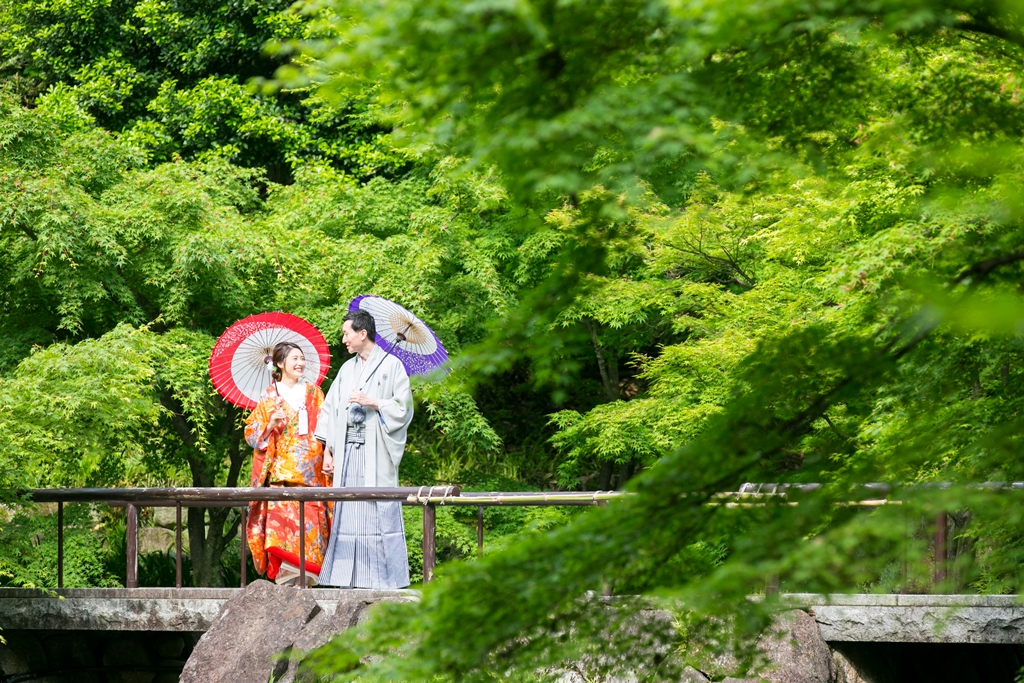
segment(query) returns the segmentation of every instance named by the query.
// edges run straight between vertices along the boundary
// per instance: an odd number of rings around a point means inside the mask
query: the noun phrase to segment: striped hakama
[[[368,502],[340,501],[335,503],[333,526],[319,577],[319,584],[347,588],[394,589],[407,587],[410,581],[401,505],[398,501]],[[363,485],[366,462],[365,449],[365,430],[350,424],[346,435],[345,454],[340,484],[344,487],[358,487]]]

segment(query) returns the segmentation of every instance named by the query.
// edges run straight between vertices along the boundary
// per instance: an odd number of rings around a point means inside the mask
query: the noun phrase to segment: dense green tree
[[[291,1],[173,2],[142,0],[84,3],[17,0],[0,8],[0,74],[28,105],[58,85],[68,88],[78,102],[107,130],[122,132],[152,162],[165,162],[179,156],[189,159],[213,157],[228,158],[242,166],[259,169],[272,180],[289,183],[295,166],[306,160],[327,163],[361,178],[402,174],[411,160],[387,143],[390,128],[377,111],[372,90],[357,95],[334,107],[302,90],[262,94],[249,87],[250,79],[269,78],[285,59],[266,50],[267,42],[317,36],[317,23],[290,9]]]
[[[638,458],[652,463],[621,501],[476,562],[454,567],[414,605],[396,607],[325,655],[327,666],[365,680],[487,679],[497,671],[528,675],[607,646],[607,609],[587,597],[604,588],[671,598],[680,615],[682,650],[689,657],[723,639],[723,628],[749,635],[779,603],[744,599],[771,573],[799,591],[893,588],[886,563],[909,557],[911,587],[928,574],[922,547],[906,531],[938,510],[970,510],[974,521],[965,536],[982,542],[957,575],[977,590],[1016,590],[1020,584],[1020,507],[1009,494],[977,490],[969,482],[1020,480],[1018,391],[1021,260],[1019,141],[1024,114],[1019,105],[1022,36],[1014,15],[988,3],[620,2],[466,3],[438,2],[334,3],[339,39],[305,48],[318,62],[302,74],[282,70],[283,78],[327,79],[327,90],[345,94],[355,74],[384,83],[384,100],[402,103],[407,138],[446,145],[475,168],[495,167],[514,201],[553,218],[565,207],[576,214],[559,263],[495,328],[490,345],[463,354],[467,366],[483,373],[518,353],[557,388],[566,374],[542,363],[565,346],[558,322],[591,319],[615,328],[602,298],[631,310],[622,338],[652,309],[681,340],[636,361],[647,390],[637,399],[554,415],[570,478],[578,462]],[[796,506],[774,504],[730,508],[713,504],[715,493],[766,480],[823,483]],[[907,484],[896,493],[905,504],[866,512],[843,503],[862,495],[859,483],[880,480]],[[634,266],[616,270],[613,246],[623,233],[643,235]],[[949,489],[909,485],[953,481]],[[633,304],[622,292],[643,292]]]
[[[347,174],[321,165],[304,168],[295,184],[285,187],[265,183],[259,173],[218,159],[150,165],[131,139],[99,129],[71,91],[59,87],[27,109],[5,90],[0,107],[0,193],[5,207],[0,224],[0,257],[5,267],[1,384],[7,393],[0,415],[7,486],[237,485],[244,482],[249,449],[241,439],[241,413],[216,396],[207,377],[207,361],[216,336],[234,320],[262,310],[287,309],[306,316],[320,326],[340,354],[341,318],[353,296],[370,291],[400,299],[432,322],[453,352],[485,336],[483,321],[513,301],[501,255],[517,238],[500,192],[486,178],[470,184],[435,183],[426,172],[393,182],[379,178],[362,185]],[[463,458],[492,459],[502,444],[469,395],[448,387],[424,402],[426,417],[438,430],[420,429],[417,444],[438,453],[449,447]],[[190,559],[196,585],[217,585],[224,548],[239,533],[236,511],[189,509]],[[458,474],[442,460],[414,472],[432,477]],[[474,230],[478,222],[490,222],[490,231]]]
[[[310,318],[337,346],[341,315],[354,295],[371,292],[398,299],[429,320],[457,358],[451,378],[424,398],[406,474],[414,481],[605,488],[642,469],[623,501],[579,516],[489,516],[493,528],[529,531],[481,561],[451,568],[418,605],[396,607],[324,661],[370,678],[409,679],[523,674],[607,646],[606,615],[587,597],[604,590],[673,598],[687,657],[722,636],[721,628],[754,631],[777,604],[743,600],[769,573],[796,590],[884,589],[925,585],[924,545],[906,531],[938,510],[971,511],[954,577],[959,589],[1004,592],[1020,587],[1020,506],[959,483],[1019,479],[1020,267],[1021,34],[1013,19],[988,4],[669,2],[453,2],[328,3],[307,16],[276,5],[101,3],[78,7],[24,0],[0,7],[4,87],[0,105],[0,258],[7,281],[0,294],[0,446],[5,486],[165,484],[236,485],[246,469],[239,414],[212,393],[204,368],[213,340],[231,321],[255,311],[282,308]],[[197,584],[216,584],[221,553],[238,531],[236,515],[190,513],[191,560]],[[733,508],[711,505],[714,494],[750,480],[824,483],[797,506]],[[869,480],[958,483],[949,490],[900,489],[905,505],[869,512],[842,505]],[[287,51],[262,52],[268,38],[306,54],[281,73],[289,90],[255,92],[246,79],[270,76]],[[453,557],[469,551],[459,516],[443,519]],[[109,580],[85,562],[82,581]],[[30,582],[40,563],[30,564],[13,579]],[[899,553],[910,559],[911,575],[899,578]],[[351,658],[395,649],[404,657]]]
[[[204,370],[217,330],[273,299],[265,284],[273,278],[273,265],[247,231],[257,200],[251,172],[219,162],[144,167],[138,150],[93,125],[67,90],[57,89],[28,111],[5,91],[1,104],[0,188],[5,209],[0,227],[0,250],[6,280],[3,292],[5,367],[5,457],[15,464],[21,485],[113,485],[143,481],[235,485],[246,453],[240,446],[239,411],[211,398]],[[214,510],[207,526],[201,509],[189,510],[191,555],[199,583],[215,583],[224,543],[236,534],[238,518],[227,510]]]

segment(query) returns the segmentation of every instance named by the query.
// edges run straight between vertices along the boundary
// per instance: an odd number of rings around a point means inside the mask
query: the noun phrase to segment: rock
[[[833,666],[835,673],[835,683],[871,683],[860,675],[860,673],[851,661],[841,652],[837,650],[832,651]]]
[[[688,666],[683,669],[681,679],[680,678],[681,683],[710,683],[710,679],[698,670],[690,666]]]
[[[348,600],[338,603],[334,616],[334,622],[339,628],[339,632],[347,629],[351,627],[363,624],[368,618],[370,613],[366,608],[375,603],[368,600]]]
[[[296,681],[313,680],[313,675],[303,670],[302,661],[303,655],[329,642],[338,631],[332,616],[322,610],[298,633],[292,647],[285,671],[279,679],[280,683],[292,683]]]
[[[603,635],[599,639],[595,648],[582,652],[582,656],[575,666],[587,680],[620,680],[619,676],[644,680],[652,678],[673,679],[681,677],[683,669],[682,661],[675,655],[675,643],[678,638],[671,613],[663,610],[651,609],[633,610],[638,606],[620,598],[616,602],[600,603],[602,612],[594,615],[595,622],[602,624]]]
[[[152,509],[153,526],[171,530],[173,532],[176,528],[176,507],[156,507]],[[182,520],[183,534],[187,523],[187,510],[182,509]]]
[[[831,683],[833,679],[833,664],[832,653],[823,638],[813,617],[801,610],[792,610],[781,615],[769,631],[758,640],[758,647],[771,663],[770,667],[759,673],[759,677],[773,683]]]
[[[833,673],[832,652],[822,637],[815,619],[802,610],[794,610],[778,615],[772,625],[756,642],[761,656],[753,669],[740,678],[740,663],[735,654],[727,649],[719,651],[711,650],[697,659],[700,669],[716,680],[724,679],[737,683],[765,681],[772,683],[833,683]]]
[[[156,527],[145,527],[138,530],[138,549],[140,553],[158,552],[163,553],[169,549],[173,552],[175,547],[176,539],[175,532],[167,529]],[[187,549],[183,542],[183,552]]]
[[[610,600],[599,598],[590,607],[590,624],[585,626],[569,624],[561,637],[570,642],[574,641],[579,628],[597,628],[596,632],[588,633],[587,642],[570,659],[557,666],[543,670],[543,677],[555,679],[560,683],[635,683],[648,680],[677,681],[684,683],[709,683],[709,678],[693,667],[685,666],[675,649],[678,638],[672,613],[664,610],[650,609],[630,598],[617,598]]]
[[[287,655],[301,630],[322,611],[309,592],[289,587],[279,586],[264,580],[257,580],[247,586],[243,592],[224,603],[216,620],[196,645],[183,670],[180,679],[180,683],[250,683],[269,680],[272,674],[276,681],[288,670],[288,661],[279,657],[280,652]]]
[[[314,681],[316,677],[302,666],[302,655],[326,644],[336,635],[357,624],[366,613],[366,607],[374,603],[364,600],[347,600],[338,603],[337,608],[332,616],[325,611],[320,613],[304,626],[295,639],[286,670],[279,683]]]
[[[734,654],[730,651],[724,651],[711,654],[702,653],[697,659],[702,671],[715,680],[723,678],[730,673],[735,673],[739,668],[739,662]]]
[[[44,503],[34,503],[34,514],[37,516],[51,516],[56,514],[58,505],[57,503],[51,503],[48,502]]]
[[[152,668],[153,662],[148,653],[142,638],[138,635],[131,634],[109,640],[104,651],[102,661],[104,667],[108,667],[112,670],[108,675],[108,680],[112,683],[151,683],[157,674]]]
[[[45,669],[47,665],[45,653],[43,648],[35,637],[27,633],[6,631],[2,634],[5,642],[0,644],[0,671],[7,675],[28,673]]]
[[[569,671],[559,670],[557,671],[551,670],[544,672],[549,676],[554,673],[558,673],[557,683],[587,683],[586,678],[579,672],[575,670],[567,670]]]

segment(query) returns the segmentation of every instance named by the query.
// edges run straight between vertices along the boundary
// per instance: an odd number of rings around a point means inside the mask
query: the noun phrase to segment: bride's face
[[[305,368],[305,361],[303,353],[298,349],[292,349],[283,363],[279,366],[282,370],[282,377],[291,380],[298,380]]]

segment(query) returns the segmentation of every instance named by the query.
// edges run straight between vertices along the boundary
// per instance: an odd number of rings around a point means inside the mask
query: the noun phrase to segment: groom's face
[[[345,321],[343,325],[343,337],[342,341],[349,353],[356,354],[363,350],[367,341],[367,331],[363,330],[357,331],[353,329],[351,321]]]

